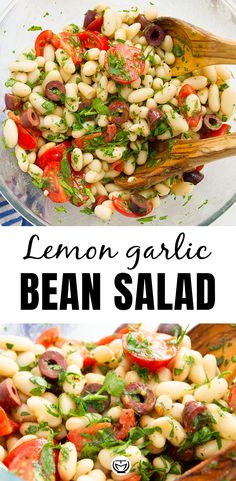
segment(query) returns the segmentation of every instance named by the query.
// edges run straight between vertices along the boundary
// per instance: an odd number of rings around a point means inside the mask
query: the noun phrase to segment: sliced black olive
[[[131,195],[128,202],[129,209],[134,213],[138,215],[147,213],[149,205],[147,200],[142,195],[138,194],[131,194]]]
[[[0,405],[4,410],[8,412],[12,409],[21,405],[21,402],[16,389],[14,385],[12,380],[10,378],[6,379],[0,383]]]
[[[62,100],[62,96],[66,94],[66,90],[64,85],[62,82],[58,81],[52,81],[47,83],[45,90],[45,94],[48,99],[53,101],[56,102],[61,102]]]
[[[21,117],[21,121],[24,127],[34,129],[38,127],[40,123],[40,120],[38,115],[32,108],[28,108],[22,113]]]
[[[59,353],[55,351],[47,351],[41,355],[39,361],[39,368],[41,372],[42,375],[49,379],[56,380],[59,376],[61,371],[67,369],[67,363],[64,357]]]
[[[118,100],[114,100],[109,106],[109,108],[111,115],[110,117],[112,122],[118,125],[121,125],[127,121],[129,117],[129,109],[126,103],[122,101]]]
[[[189,182],[195,185],[196,185],[201,182],[204,178],[204,174],[196,170],[189,172],[185,172],[183,175],[183,179],[185,182]]]
[[[96,400],[88,402],[86,402],[86,407],[87,405],[88,412],[98,413],[102,413],[109,408],[111,399],[110,395],[106,392],[102,392],[104,393],[101,395],[107,396],[107,399],[101,400]],[[97,383],[92,383],[85,386],[81,394],[82,398],[90,394],[95,394],[99,392],[102,387],[103,386]]]
[[[5,104],[7,109],[12,110],[17,110],[20,106],[22,102],[22,100],[14,95],[12,94],[5,94]]]
[[[144,30],[147,26],[151,25],[151,22],[147,20],[145,16],[143,14],[139,14],[136,20],[136,22],[140,23],[141,25],[141,30]]]
[[[164,39],[165,38],[165,34],[161,27],[157,24],[156,23],[152,23],[147,27],[145,29],[144,34],[148,44],[156,47],[160,46]]]
[[[206,114],[204,118],[204,123],[205,127],[209,130],[215,131],[219,130],[222,126],[222,120],[218,117],[216,115],[210,114]]]
[[[125,393],[121,396],[121,400],[123,404],[126,408],[130,408],[134,409],[135,413],[142,415],[146,414],[152,411],[155,405],[156,401],[156,397],[151,389],[145,385],[141,383],[131,383],[126,386]],[[137,402],[137,396],[141,400]]]
[[[180,461],[187,463],[191,462],[194,458],[194,448],[192,447],[187,448],[182,450],[178,449],[180,448],[172,445],[173,444],[167,443],[167,452],[170,457],[175,460]]]
[[[182,329],[180,325],[178,324],[171,324],[165,323],[167,324],[162,323],[164,324],[159,324],[157,331],[157,332],[167,334],[173,336],[179,337],[181,335],[182,331]]]
[[[97,12],[94,10],[90,10],[90,9],[86,12],[83,25],[84,28],[87,28],[90,23],[94,21],[97,15]]]
[[[147,116],[147,120],[151,130],[155,129],[156,126],[163,120],[164,116],[164,115],[161,110],[160,110],[156,108],[153,108],[149,110]]]

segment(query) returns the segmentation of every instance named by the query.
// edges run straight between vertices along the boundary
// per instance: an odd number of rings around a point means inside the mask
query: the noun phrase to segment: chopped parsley
[[[31,26],[30,28],[28,28],[29,33],[31,31],[42,31],[42,27],[40,26],[33,26],[35,25]]]
[[[156,219],[156,215],[152,215],[154,216],[145,217],[137,219],[137,221],[141,224],[143,224],[151,222]]]

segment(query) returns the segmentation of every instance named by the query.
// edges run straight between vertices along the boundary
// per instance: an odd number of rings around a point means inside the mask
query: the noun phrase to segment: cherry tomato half
[[[30,129],[25,129],[22,125],[18,123],[17,125],[18,133],[18,143],[20,147],[26,150],[33,150],[37,147],[40,134],[40,132],[35,130],[34,131]]]
[[[8,435],[12,433],[16,430],[14,427],[15,423],[9,418],[4,409],[0,406],[0,436],[4,436]]]
[[[48,441],[44,438],[38,438],[23,443],[15,448],[13,448],[7,456],[4,461],[5,466],[7,467],[9,471],[14,473],[22,479],[26,481],[35,481],[38,477],[40,465],[40,459],[43,447]],[[55,453],[55,470],[54,474],[49,475],[45,480],[50,481],[55,481],[56,477],[56,464],[57,456]]]
[[[98,15],[86,28],[86,30],[92,31],[101,32],[101,30],[103,23],[103,17],[102,15]]]
[[[230,128],[232,127],[228,124],[222,124],[221,128],[219,130],[215,131],[210,131],[201,135],[201,138],[209,138],[222,136],[230,133]]]
[[[97,432],[104,429],[112,427],[111,423],[107,422],[103,422],[101,423],[95,424],[90,427],[82,429],[77,429],[69,432],[67,436],[70,442],[71,442],[75,445],[78,452],[80,452],[81,451],[84,444],[85,443],[89,442],[87,435],[96,436]],[[83,436],[84,433],[87,436]]]
[[[43,56],[45,46],[49,44],[53,36],[53,32],[50,30],[45,30],[39,34],[35,42],[36,57],[37,56]]]
[[[180,90],[178,98],[179,107],[181,112],[187,121],[190,127],[190,128],[194,128],[198,125],[202,115],[202,107],[200,107],[200,110],[198,109],[192,113],[191,117],[188,112],[188,109],[185,108],[185,102],[188,96],[193,94],[197,96],[198,96],[196,91],[189,85],[185,83]]]
[[[138,364],[142,367],[148,368],[150,371],[154,372],[166,365],[176,356],[178,349],[174,342],[175,338],[166,334],[160,333],[154,333],[143,331],[135,331],[129,333],[123,337],[123,348],[126,355],[134,362]]]
[[[41,344],[46,348],[51,347],[49,346],[54,345],[61,336],[61,332],[59,328],[57,327],[53,327],[43,331],[37,338],[35,342],[37,344]]]
[[[44,169],[48,163],[54,161],[61,162],[64,153],[66,149],[70,148],[71,144],[69,141],[66,141],[53,147],[42,154],[37,160],[37,165],[42,169]],[[68,152],[68,160],[70,160],[70,156]]]
[[[121,84],[128,84],[136,80],[143,74],[145,66],[145,60],[143,54],[139,49],[135,47],[131,47],[123,44],[119,44],[115,46],[110,48],[105,57],[105,67],[112,79]]]
[[[77,34],[81,42],[82,47],[85,47],[86,49],[97,48],[101,50],[108,50],[109,48],[108,38],[102,35],[98,32],[92,31],[85,31]]]
[[[233,386],[230,390],[229,400],[228,401],[231,409],[234,414],[236,411],[236,386]]]
[[[57,35],[53,34],[51,41],[52,45],[57,49],[60,48],[64,50],[71,58],[76,66],[77,65],[82,62],[82,52],[83,54],[80,44],[80,42],[77,35],[67,32],[62,32]]]
[[[113,170],[117,170],[115,171],[122,172],[123,170],[123,160],[121,159],[111,164],[112,171]]]
[[[113,140],[117,133],[117,126],[114,124],[109,124],[106,129],[106,130],[103,134],[104,141],[107,143],[109,143]]]
[[[149,201],[149,206],[147,210],[144,214],[140,214],[138,215],[134,213],[130,210],[128,205],[128,201],[121,198],[115,197],[112,200],[114,206],[117,211],[121,214],[125,216],[130,217],[138,218],[143,217],[151,213],[153,209],[153,205],[151,201]]]
[[[131,428],[135,427],[136,423],[135,418],[135,413],[133,409],[123,409],[122,412],[118,422],[114,425],[114,434],[116,439],[119,440],[125,440],[128,435]]]
[[[54,202],[59,203],[63,203],[69,201],[70,199],[65,190],[62,186],[60,182],[60,162],[50,161],[46,166],[43,173],[43,179],[48,181],[47,182],[48,185],[43,189],[48,191],[48,198]]]

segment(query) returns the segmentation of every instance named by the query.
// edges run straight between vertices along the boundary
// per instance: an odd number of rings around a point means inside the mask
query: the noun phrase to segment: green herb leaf
[[[105,105],[104,104],[100,98],[95,98],[92,104],[92,107],[98,114],[103,115],[108,115],[109,113],[109,108]]]
[[[30,28],[28,28],[29,33],[31,31],[42,31],[42,27],[40,26],[33,26],[35,25],[31,26]]]
[[[109,371],[106,376],[102,387],[100,391],[99,390],[100,393],[105,391],[109,393],[111,395],[116,397],[120,397],[120,396],[123,392],[125,388],[125,384],[123,380],[117,376],[115,372],[113,371]]]

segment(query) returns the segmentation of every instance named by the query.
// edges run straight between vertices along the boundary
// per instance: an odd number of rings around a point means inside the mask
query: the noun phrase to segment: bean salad
[[[191,339],[178,324],[161,324],[156,330],[133,324],[123,324],[112,334],[94,343],[64,338],[58,327],[52,327],[41,333],[34,343],[30,338],[0,334],[0,470],[8,470],[26,481],[146,481],[151,478],[160,481],[173,481],[190,468],[216,454],[236,440],[236,387],[228,385],[224,373],[219,370],[216,357],[210,353],[203,356],[191,347]],[[119,475],[112,471],[112,460],[121,454],[130,460],[131,468],[129,474]]]
[[[154,165],[156,155],[167,142],[169,154],[176,139],[191,140],[223,135],[230,132],[229,121],[235,112],[236,94],[230,86],[231,73],[228,67],[220,65],[205,67],[184,75],[172,76],[172,68],[177,57],[184,56],[185,46],[164,32],[158,24],[158,13],[154,4],[141,13],[137,8],[116,12],[104,4],[100,4],[93,10],[88,10],[85,14],[83,25],[69,24],[58,35],[51,30],[41,31],[37,36],[34,47],[25,50],[9,65],[10,76],[5,85],[12,90],[5,95],[6,110],[8,117],[3,126],[3,134],[6,147],[14,150],[19,168],[30,176],[35,186],[43,191],[44,195],[57,204],[69,202],[79,207],[83,214],[94,214],[103,221],[109,221],[115,210],[123,215],[139,219],[149,215],[159,206],[161,199],[169,194],[176,196],[189,196],[193,189],[204,177],[201,165],[194,171],[171,177],[151,187],[139,191],[131,188],[137,167]],[[125,190],[116,183],[125,176],[131,187]],[[42,30],[40,26],[28,30]],[[67,208],[59,205],[58,210]]]

